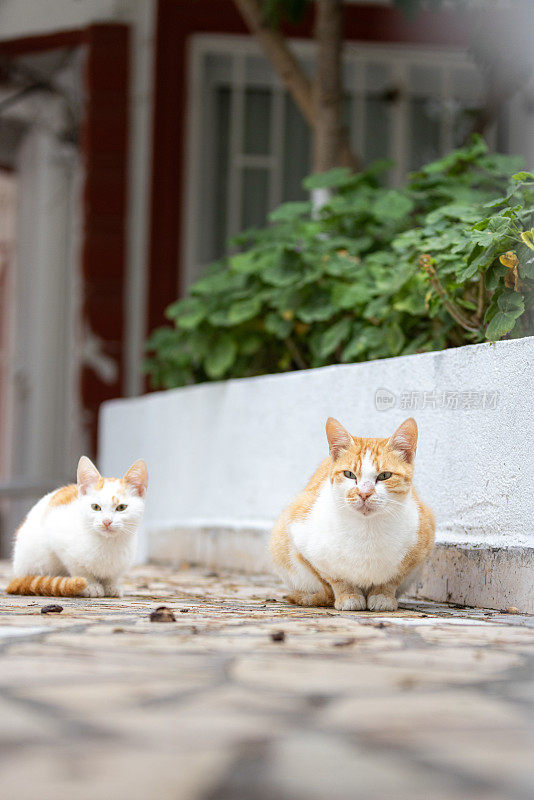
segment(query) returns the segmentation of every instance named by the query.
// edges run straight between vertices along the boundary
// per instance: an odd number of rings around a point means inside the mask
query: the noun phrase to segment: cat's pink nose
[[[359,492],[361,499],[365,501],[369,497],[374,493],[374,486],[369,482],[365,482],[359,485]]]
[[[102,520],[102,523],[104,527],[109,528],[112,522],[112,520],[108,518],[106,518]]]

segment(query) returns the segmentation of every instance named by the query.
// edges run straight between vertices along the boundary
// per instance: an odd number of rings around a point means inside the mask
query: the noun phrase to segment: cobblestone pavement
[[[0,595],[0,795],[4,800],[25,799],[178,800],[370,800],[528,800],[533,794],[534,617],[408,601],[395,615],[294,608],[283,601],[283,591],[266,576],[253,577],[192,568],[179,571],[151,566],[134,569],[124,599],[49,599]],[[174,611],[175,622],[150,622],[149,614],[163,603]],[[64,606],[61,614],[41,615],[41,607],[53,601]],[[8,564],[0,565],[0,587],[8,582]]]

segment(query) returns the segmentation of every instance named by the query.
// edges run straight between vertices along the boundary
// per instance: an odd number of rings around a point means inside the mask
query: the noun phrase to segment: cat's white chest
[[[292,523],[290,530],[295,546],[325,578],[343,580],[362,588],[383,583],[395,577],[404,556],[416,542],[419,525],[419,512],[415,501],[411,495],[394,516],[382,515],[363,517],[348,507],[340,509],[333,497],[328,480],[322,488],[313,507],[305,520]]]
[[[111,579],[124,573],[134,560],[136,546],[135,536],[120,533],[113,537],[102,537],[95,532],[89,531],[83,526],[79,510],[74,502],[70,506],[52,510],[46,517],[46,532],[53,550],[71,572],[87,571],[99,579]]]

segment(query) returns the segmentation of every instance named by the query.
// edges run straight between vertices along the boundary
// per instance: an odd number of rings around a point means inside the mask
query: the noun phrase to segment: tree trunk
[[[272,28],[264,22],[260,6],[258,0],[234,0],[235,4],[250,30],[256,37],[278,76],[308,123],[313,129],[314,123],[314,107],[312,87],[310,81],[294,56],[281,33]]]
[[[342,126],[341,119],[343,90],[342,85],[342,65],[341,61],[342,43],[342,0],[317,0],[316,5],[315,36],[317,44],[317,69],[314,87],[315,123],[314,130],[313,173],[324,172],[340,165],[341,157]]]
[[[318,76],[314,90],[306,74],[294,56],[283,35],[265,23],[259,0],[233,0],[236,6],[252,34],[256,36],[266,56],[311,129],[314,142],[313,152],[314,172],[317,162],[317,154],[325,152],[325,147],[330,147],[331,136],[326,131],[336,130],[337,153],[328,161],[321,157],[321,162],[333,166],[348,166],[356,172],[360,168],[359,161],[351,151],[348,137],[341,125],[342,90],[341,86],[342,0],[318,0],[316,35],[320,51],[317,72]],[[337,85],[339,100],[331,104],[331,85]],[[324,111],[328,116],[328,123],[323,124],[320,118]],[[323,63],[327,74],[324,80],[321,76]],[[321,145],[314,143],[317,136],[321,139]],[[317,130],[320,125],[322,133],[318,134]],[[331,13],[333,20],[327,19]],[[334,120],[337,113],[339,121]],[[323,36],[325,40],[321,46]]]

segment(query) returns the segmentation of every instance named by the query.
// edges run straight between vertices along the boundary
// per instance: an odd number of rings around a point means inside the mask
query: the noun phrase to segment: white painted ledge
[[[196,558],[207,563],[260,570],[268,565],[265,549],[266,534],[281,509],[304,484],[327,451],[324,426],[327,416],[335,416],[356,436],[388,436],[408,415],[416,418],[420,434],[415,481],[419,493],[436,512],[438,546],[417,588],[420,596],[499,608],[511,604],[534,612],[532,569],[534,546],[533,450],[532,446],[534,337],[453,349],[447,351],[263,377],[200,385],[104,404],[100,425],[100,463],[104,474],[120,474],[139,456],[149,464],[150,484],[140,557],[164,559]]]

